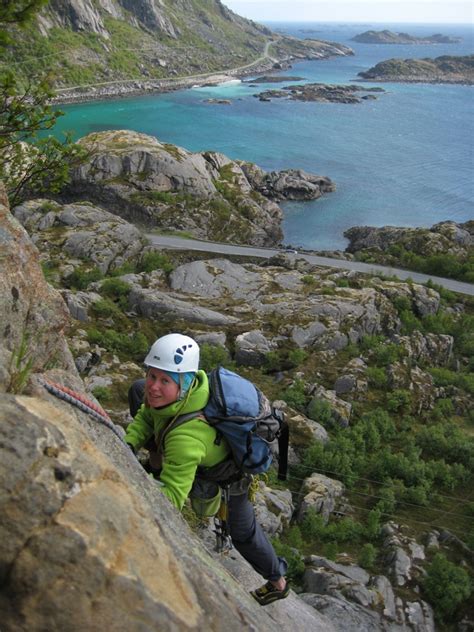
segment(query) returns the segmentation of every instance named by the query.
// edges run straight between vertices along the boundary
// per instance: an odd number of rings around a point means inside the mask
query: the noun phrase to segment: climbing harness
[[[106,426],[115,433],[118,438],[123,442],[122,436],[109,416],[100,405],[96,404],[79,393],[65,386],[50,381],[42,378],[43,385],[50,393],[63,400],[75,406],[101,423]]]
[[[230,485],[226,485],[222,490],[222,498],[220,507],[214,519],[214,532],[216,535],[216,545],[215,550],[220,553],[224,553],[230,551],[233,547],[228,524],[229,503],[230,497]]]

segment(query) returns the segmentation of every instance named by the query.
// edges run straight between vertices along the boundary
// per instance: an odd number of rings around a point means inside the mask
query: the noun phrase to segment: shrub
[[[145,253],[144,253],[136,269],[140,272],[151,272],[158,269],[162,269],[166,273],[170,273],[174,267],[171,261],[168,256],[162,253],[155,251],[150,251]]]
[[[333,413],[330,404],[326,401],[319,399],[314,398],[310,403],[308,407],[307,413],[309,418],[317,422],[326,427],[332,425],[333,419]]]
[[[422,587],[425,594],[426,598],[432,605],[438,618],[442,621],[451,619],[455,613],[459,605],[471,596],[471,585],[469,576],[466,570],[457,566],[451,562],[443,555],[438,552],[428,567],[425,579],[422,582]]]
[[[112,399],[112,394],[110,389],[106,387],[102,386],[96,386],[92,391],[93,394],[100,403],[108,401]]]
[[[110,298],[120,298],[128,295],[131,289],[129,284],[123,280],[119,278],[108,278],[101,284],[100,291],[101,294]]]
[[[305,565],[302,557],[295,548],[283,543],[277,538],[271,541],[277,555],[284,557],[288,564],[288,568],[286,576],[289,581],[294,584],[301,584],[303,574],[305,570]]]
[[[412,311],[405,310],[400,312],[399,316],[402,324],[402,333],[409,334],[417,330],[422,330],[422,322],[415,315]]]
[[[307,360],[308,354],[306,350],[297,348],[299,349],[294,349],[289,351],[288,355],[288,359],[292,366],[297,367],[304,363]]]
[[[87,288],[90,283],[97,281],[103,278],[102,272],[96,267],[90,270],[85,270],[80,268],[76,268],[65,280],[67,287],[79,290],[83,290]]]
[[[88,339],[91,343],[100,345],[110,352],[116,352],[124,356],[139,360],[143,360],[148,350],[149,345],[146,336],[140,332],[136,332],[130,335],[119,333],[112,329],[101,331],[91,328],[88,333]]]
[[[363,568],[367,569],[371,569],[375,562],[377,555],[377,549],[370,543],[366,543],[362,548],[358,556],[358,564]]]
[[[368,380],[369,385],[377,389],[387,389],[388,379],[385,369],[380,367],[368,367],[366,373]]]
[[[386,366],[395,362],[403,355],[404,351],[403,347],[392,343],[390,344],[383,344],[376,346],[373,352],[374,357],[375,361],[378,366]]]
[[[444,398],[438,400],[435,405],[432,412],[432,418],[438,420],[447,419],[454,415],[455,409],[453,402],[450,398]]]
[[[230,361],[230,357],[226,348],[218,345],[211,345],[207,343],[203,343],[200,347],[200,366],[204,371],[208,372],[220,365],[230,368],[234,364]]]
[[[281,397],[289,406],[298,410],[303,411],[306,405],[307,397],[305,393],[305,386],[303,380],[295,380],[294,383],[283,391]]]
[[[410,391],[403,389],[396,389],[390,396],[387,402],[387,408],[390,412],[394,412],[405,411],[411,406],[412,398]]]
[[[106,318],[113,317],[121,316],[121,312],[115,303],[108,299],[102,299],[92,304],[91,309],[94,314],[98,317]]]

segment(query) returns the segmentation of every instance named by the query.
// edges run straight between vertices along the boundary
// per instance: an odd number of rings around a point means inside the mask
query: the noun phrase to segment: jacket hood
[[[209,383],[206,373],[202,370],[197,370],[194,381],[188,392],[181,401],[179,400],[163,408],[153,409],[154,414],[164,419],[174,417],[177,415],[186,414],[202,410],[207,404],[209,397]]]

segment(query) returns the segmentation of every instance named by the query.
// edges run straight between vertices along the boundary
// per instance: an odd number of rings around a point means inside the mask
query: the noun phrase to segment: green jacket
[[[202,419],[196,418],[186,422],[170,431],[165,440],[163,455],[163,464],[160,479],[163,484],[162,490],[175,506],[181,510],[192,487],[198,466],[211,467],[224,460],[228,455],[228,449],[225,442],[215,445],[216,431]],[[196,379],[187,398],[160,409],[149,408],[142,405],[131,424],[127,427],[125,441],[138,450],[153,436],[157,436],[162,428],[177,414],[186,414],[202,410],[209,400],[209,386],[207,376],[201,369],[196,375]]]

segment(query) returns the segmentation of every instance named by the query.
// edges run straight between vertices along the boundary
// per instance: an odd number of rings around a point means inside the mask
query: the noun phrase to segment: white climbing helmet
[[[176,333],[172,333],[164,336],[156,340],[150,349],[145,359],[144,364],[148,367],[154,367],[166,371],[181,373],[192,372],[196,372],[199,367],[199,359],[200,355],[198,343],[188,336]]]

